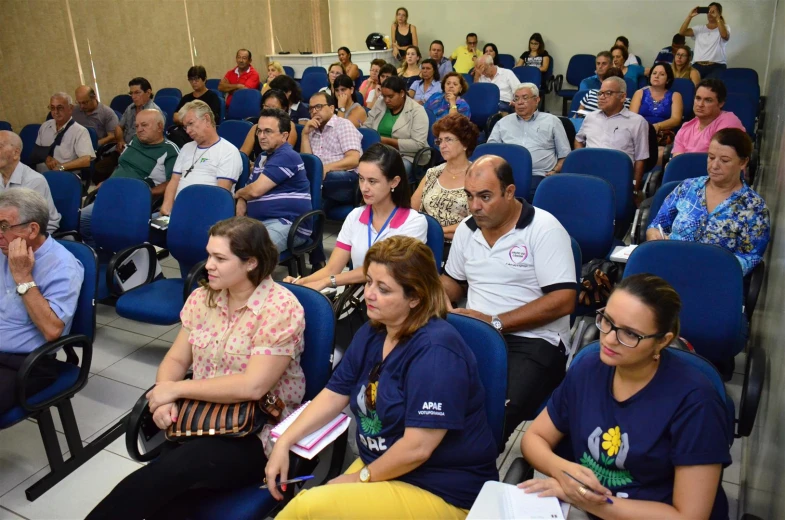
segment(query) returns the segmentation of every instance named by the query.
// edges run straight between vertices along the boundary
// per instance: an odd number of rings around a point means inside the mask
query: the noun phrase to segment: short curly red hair
[[[450,113],[437,121],[434,125],[432,130],[434,137],[438,137],[443,132],[449,132],[456,136],[462,145],[466,147],[466,156],[470,157],[477,145],[477,141],[479,134],[479,129],[469,118],[459,113]]]

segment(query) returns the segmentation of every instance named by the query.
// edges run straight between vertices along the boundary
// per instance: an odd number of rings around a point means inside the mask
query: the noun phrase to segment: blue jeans
[[[279,253],[279,254],[287,250],[287,242],[291,224],[284,224],[278,219],[267,219],[261,221],[265,226],[272,241],[275,245]],[[299,235],[295,235],[294,245],[298,246],[306,242],[307,239]]]
[[[498,111],[508,113],[510,113],[514,111],[509,101],[505,102],[506,101],[500,101],[498,105]]]
[[[94,205],[93,203],[81,209],[80,222],[80,232],[84,243],[95,249],[96,245],[93,238],[91,227],[92,214]]]
[[[723,70],[727,69],[727,65],[719,63],[714,63],[710,65],[702,65],[695,63],[692,66],[698,71],[702,79],[712,78],[719,77],[719,75]]]
[[[358,188],[358,174],[353,171],[331,171],[325,176],[322,186],[322,193],[326,203],[328,201],[334,205],[349,205],[354,206],[355,202],[355,194]]]

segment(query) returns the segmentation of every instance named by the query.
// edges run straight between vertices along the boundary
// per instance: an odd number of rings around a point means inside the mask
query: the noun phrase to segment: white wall
[[[548,50],[555,58],[555,73],[564,73],[570,56],[580,53],[595,54],[601,50],[609,50],[618,35],[626,35],[631,43],[631,51],[641,57],[648,66],[660,49],[669,44],[689,11],[699,2],[679,0],[522,0],[330,0],[333,47],[347,45],[350,49],[364,50],[366,36],[373,31],[388,35],[397,7],[404,6],[409,10],[410,22],[417,27],[421,51],[427,55],[427,47],[434,38],[444,41],[447,54],[463,43],[467,32],[477,32],[481,44],[491,42],[496,44],[500,52],[518,56],[527,48],[529,36],[536,31],[543,35]],[[724,0],[724,17],[732,30],[728,50],[730,66],[755,68],[759,73],[763,84],[774,5],[774,0]],[[700,15],[693,22],[705,21],[705,15]]]

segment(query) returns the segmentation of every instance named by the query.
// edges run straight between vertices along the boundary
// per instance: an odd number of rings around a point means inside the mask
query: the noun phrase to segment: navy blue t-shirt
[[[717,391],[709,380],[685,360],[666,349],[661,352],[660,365],[654,377],[642,390],[623,402],[618,402],[612,395],[614,368],[603,363],[598,354],[590,353],[571,366],[564,381],[554,392],[547,406],[549,416],[558,430],[569,437],[575,462],[592,470],[600,482],[616,495],[633,499],[654,501],[672,505],[675,466],[730,464],[729,440],[730,436],[727,411]],[[728,519],[727,499],[720,484],[711,517]]]
[[[484,410],[485,390],[480,380],[476,359],[457,331],[444,320],[433,318],[407,341],[396,346],[384,360],[377,384],[369,386],[369,375],[376,364],[382,361],[382,351],[386,333],[374,329],[369,322],[358,331],[327,386],[331,391],[350,397],[350,406],[357,420],[357,442],[361,458],[366,465],[372,463],[403,436],[406,427],[449,430],[426,462],[412,471],[397,478],[435,494],[454,506],[467,509],[471,507],[485,482],[499,479],[496,467],[497,447]],[[375,411],[366,407],[366,389],[375,404]]]
[[[277,185],[259,198],[248,201],[247,208],[247,215],[258,220],[277,219],[285,224],[291,224],[298,217],[312,210],[312,205],[310,191],[310,184],[302,158],[292,147],[287,141],[271,154],[263,154],[259,156],[249,177],[248,184],[255,182],[263,174]],[[298,234],[308,238],[312,230],[312,222],[309,218],[298,230]]]

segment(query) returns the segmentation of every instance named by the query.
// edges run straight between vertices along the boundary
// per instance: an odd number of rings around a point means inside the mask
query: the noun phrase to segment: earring
[[[394,188],[395,190],[394,186],[392,189],[391,187],[391,192],[394,192]]]
[[[660,354],[658,353],[653,356],[653,357],[655,361],[658,361],[660,358]]]

